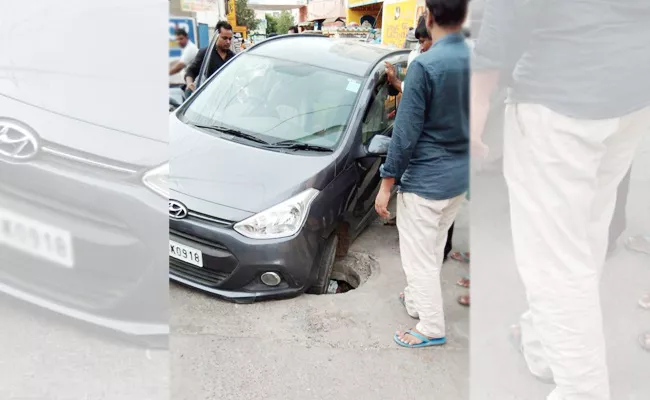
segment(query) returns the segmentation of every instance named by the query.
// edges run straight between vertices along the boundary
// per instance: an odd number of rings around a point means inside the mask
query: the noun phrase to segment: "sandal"
[[[470,261],[470,253],[468,252],[455,252],[451,254],[450,255],[450,256],[453,260],[464,263],[469,263]]]
[[[457,286],[458,286],[469,289],[470,287],[470,278],[468,277],[464,277],[457,281]]]
[[[464,306],[469,307],[470,305],[470,295],[462,295],[464,296],[459,296],[457,299],[458,303]]]
[[[410,348],[419,348],[424,347],[437,346],[442,345],[446,343],[446,338],[428,338],[412,330],[408,330],[406,333],[422,341],[421,343],[415,344],[410,344],[403,342],[397,334],[394,335],[394,341],[399,345],[403,347]]]
[[[384,225],[389,226],[396,226],[396,221],[397,217],[396,216],[389,219],[384,222]]]

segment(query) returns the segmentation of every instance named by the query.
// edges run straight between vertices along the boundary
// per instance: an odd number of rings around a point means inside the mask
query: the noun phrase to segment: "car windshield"
[[[304,143],[334,149],[346,127],[362,82],[361,78],[319,67],[249,54],[242,54],[235,59],[199,92],[183,112],[182,120],[186,123],[202,126],[218,126],[247,133],[272,144]]]

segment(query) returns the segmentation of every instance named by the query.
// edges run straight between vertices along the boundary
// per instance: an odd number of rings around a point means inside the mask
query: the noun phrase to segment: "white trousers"
[[[440,274],[448,232],[463,202],[464,195],[447,200],[429,200],[411,193],[399,193],[397,200],[397,225],[399,232],[399,239],[402,264],[406,276],[407,286],[404,292],[407,311],[410,315],[421,320],[416,326],[417,330],[428,337],[439,338],[445,337],[445,326],[442,295],[440,280]]]
[[[564,116],[539,105],[514,103],[506,108],[504,147],[504,172],[509,190],[512,236],[517,267],[525,287],[529,308],[522,318],[522,342],[524,355],[532,372],[538,374],[546,370],[552,373],[557,387],[549,396],[548,400],[610,400],[610,391],[599,289],[599,283],[608,245],[608,229],[613,215],[618,186],[630,167],[642,136],[650,128],[650,107],[621,118],[601,120],[578,120]]]

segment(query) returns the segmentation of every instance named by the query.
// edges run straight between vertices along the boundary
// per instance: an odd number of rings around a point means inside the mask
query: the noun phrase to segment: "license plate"
[[[74,268],[74,261],[73,242],[71,233],[67,231],[35,220],[8,210],[0,209],[0,244],[23,252],[35,257],[46,260],[63,267],[70,268]]]
[[[194,248],[169,240],[169,256],[174,258],[191,264],[199,267],[203,267],[203,261],[202,252]]]

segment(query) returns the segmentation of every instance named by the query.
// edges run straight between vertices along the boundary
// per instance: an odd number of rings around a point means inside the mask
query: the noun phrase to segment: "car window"
[[[385,75],[379,79],[379,83],[374,89],[372,98],[362,124],[362,138],[363,144],[368,144],[374,135],[381,134],[385,134],[390,135],[390,131],[394,123],[395,118],[399,101],[398,96],[396,96],[390,85],[387,81]]]
[[[346,127],[362,83],[362,78],[319,67],[267,57],[260,57],[250,53],[243,53],[223,69],[194,96],[183,113],[183,120],[188,123],[199,125],[221,126],[246,132],[271,143],[286,141],[297,141],[332,148],[337,145]]]

